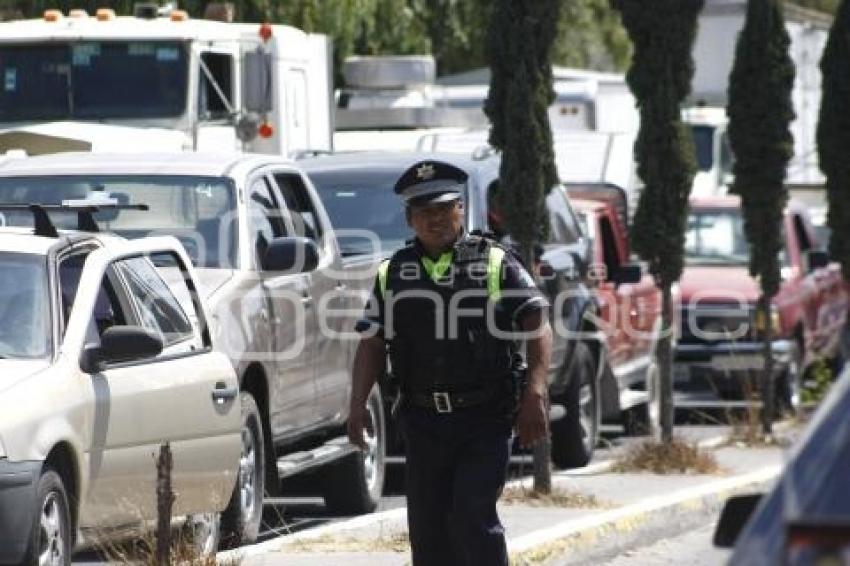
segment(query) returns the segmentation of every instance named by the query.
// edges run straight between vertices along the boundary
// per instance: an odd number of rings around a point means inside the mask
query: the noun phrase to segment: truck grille
[[[711,344],[723,342],[747,340],[753,339],[754,331],[752,324],[752,309],[748,307],[742,309],[740,305],[700,305],[696,307],[682,307],[680,324],[681,332],[679,339],[681,343]]]

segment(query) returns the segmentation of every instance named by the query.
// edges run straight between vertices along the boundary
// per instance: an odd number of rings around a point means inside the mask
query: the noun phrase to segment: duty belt
[[[458,409],[463,409],[482,405],[495,399],[499,391],[498,387],[488,387],[469,391],[452,391],[404,392],[403,396],[411,405],[434,410],[438,413],[445,414],[451,413]]]

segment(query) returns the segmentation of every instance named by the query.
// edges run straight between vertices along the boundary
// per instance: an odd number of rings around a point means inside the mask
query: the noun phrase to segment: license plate
[[[715,356],[711,361],[711,365],[714,370],[723,371],[760,370],[764,368],[764,360],[763,356],[756,354],[747,354],[745,355]]]

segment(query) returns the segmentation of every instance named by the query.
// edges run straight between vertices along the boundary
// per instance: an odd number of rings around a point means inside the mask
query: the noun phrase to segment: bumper
[[[675,391],[711,391],[736,397],[746,392],[746,388],[757,386],[759,376],[764,367],[763,344],[758,342],[737,342],[735,343],[701,344],[678,344],[676,348],[673,378]],[[781,374],[793,360],[795,344],[790,340],[777,340],[772,343],[774,368],[774,374]]]
[[[41,462],[10,462],[0,458],[0,564],[16,564],[21,563],[29,541],[34,522],[36,491],[42,464]]]

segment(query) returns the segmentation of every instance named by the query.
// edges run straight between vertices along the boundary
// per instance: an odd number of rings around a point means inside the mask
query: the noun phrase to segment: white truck
[[[487,68],[436,78],[434,60],[429,56],[349,57],[343,70],[347,87],[337,91],[336,128],[334,143],[336,150],[382,150],[437,151],[470,155],[477,150],[486,152],[490,122],[482,110],[489,90],[490,74]],[[563,182],[609,182],[623,187],[629,192],[637,191],[639,186],[631,156],[640,119],[633,98],[622,75],[553,66],[555,100],[549,110],[559,176]]]
[[[692,126],[697,149],[699,171],[695,179],[692,195],[699,197],[724,194],[731,179],[732,156],[726,134],[727,119],[725,111],[729,76],[733,65],[737,38],[745,22],[747,4],[746,0],[707,0],[698,22],[698,32],[693,51],[695,67],[690,104],[683,114],[685,120]],[[794,142],[794,155],[788,166],[786,182],[792,189],[802,187],[819,187],[824,181],[818,166],[815,136],[821,97],[821,78],[819,64],[832,20],[829,16],[785,2],[784,6],[785,24],[791,39],[790,55],[796,69],[796,73],[792,97],[796,118],[791,125]]]
[[[152,150],[244,151],[288,156],[304,150],[330,150],[332,146],[331,105],[331,48],[327,35],[307,34],[290,26],[190,19],[184,11],[141,5],[134,16],[118,16],[110,9],[99,9],[93,15],[77,9],[64,14],[58,10],[47,10],[41,19],[0,23],[0,154],[16,149],[32,154],[87,150],[129,151]]]

